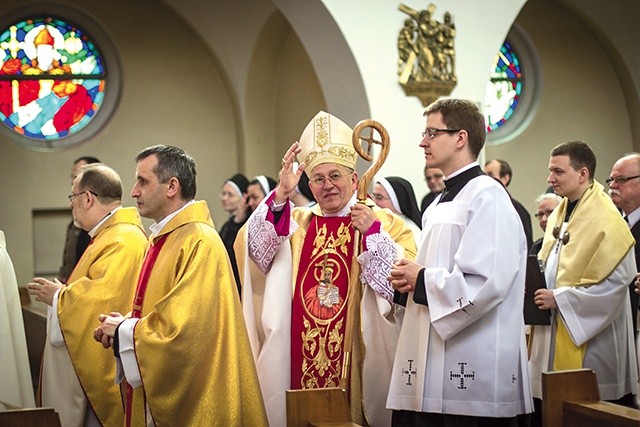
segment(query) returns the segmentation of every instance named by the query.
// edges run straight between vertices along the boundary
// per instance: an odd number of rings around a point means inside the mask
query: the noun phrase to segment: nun
[[[375,203],[381,208],[388,208],[395,214],[404,219],[408,227],[413,231],[416,244],[419,244],[421,233],[421,215],[417,203],[412,185],[408,181],[400,177],[393,176],[377,179],[373,187],[372,197]]]

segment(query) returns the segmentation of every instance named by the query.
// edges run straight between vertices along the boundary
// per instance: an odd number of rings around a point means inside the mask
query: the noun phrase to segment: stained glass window
[[[484,111],[488,133],[491,132],[504,125],[513,115],[519,105],[523,88],[524,80],[519,57],[512,47],[509,41],[505,41],[495,58],[492,67],[492,71],[490,80],[487,84],[485,99]]]
[[[28,139],[43,142],[45,147],[50,146],[52,142],[65,139],[79,132],[91,122],[101,108],[107,87],[107,68],[100,50],[93,39],[80,27],[67,19],[50,16],[36,16],[14,22],[0,30],[0,120],[3,126]]]
[[[483,108],[488,132],[486,141],[487,145],[496,145],[512,141],[526,129],[532,121],[538,108],[542,86],[542,71],[536,48],[529,36],[518,24],[514,23],[493,61],[483,103]]]

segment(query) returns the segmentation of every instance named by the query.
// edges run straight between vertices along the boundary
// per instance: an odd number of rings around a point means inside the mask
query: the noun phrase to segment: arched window
[[[0,29],[0,118],[2,131],[11,133],[12,139],[29,148],[57,148],[76,144],[94,135],[104,123],[115,106],[119,90],[119,80],[117,76],[117,62],[111,48],[106,56],[103,44],[109,45],[107,39],[97,41],[94,35],[85,30],[85,24],[97,28],[87,17],[81,24],[71,18],[42,13],[30,14],[2,25]]]
[[[514,25],[508,35],[495,58],[491,70],[491,76],[487,86],[483,107],[488,132],[487,143],[492,146],[512,140],[524,130],[533,117],[537,107],[542,77],[538,59],[535,50],[527,36],[518,26]]]

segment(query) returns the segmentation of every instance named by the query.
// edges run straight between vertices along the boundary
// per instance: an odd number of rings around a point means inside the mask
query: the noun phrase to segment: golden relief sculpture
[[[450,13],[445,11],[444,22],[439,22],[433,18],[436,5],[430,4],[426,10],[417,11],[401,3],[398,9],[410,17],[404,21],[404,25],[398,36],[398,68],[399,82],[407,96],[417,96],[425,107],[440,97],[449,95],[457,83],[457,77],[455,73],[455,56],[454,41],[456,33],[455,27]]]

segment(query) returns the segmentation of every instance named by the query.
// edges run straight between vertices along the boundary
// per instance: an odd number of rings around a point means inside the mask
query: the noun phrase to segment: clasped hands
[[[126,319],[123,315],[117,312],[112,312],[108,315],[104,314],[100,314],[98,318],[100,326],[95,329],[93,336],[96,341],[101,343],[106,350],[113,345],[115,332],[120,323]]]
[[[394,262],[388,278],[387,278],[394,290],[403,293],[414,291],[418,275],[423,267],[421,265],[407,259],[402,259]]]

